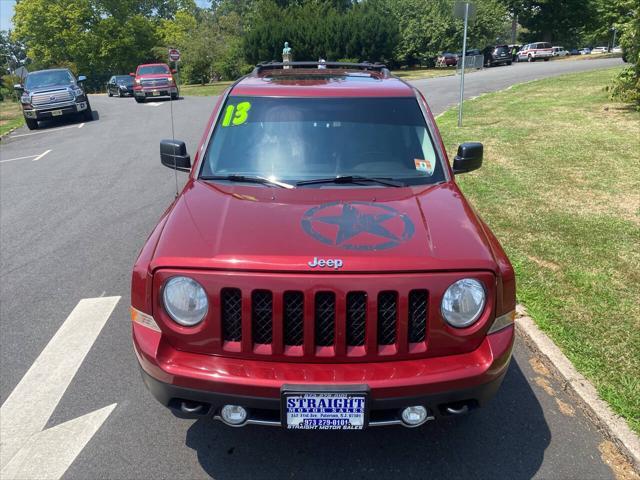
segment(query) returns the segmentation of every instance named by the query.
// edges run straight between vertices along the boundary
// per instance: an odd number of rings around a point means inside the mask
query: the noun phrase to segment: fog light
[[[223,421],[231,425],[239,425],[243,424],[246,420],[248,415],[247,411],[244,407],[235,405],[226,405],[222,407],[221,413],[221,417]]]
[[[403,422],[408,426],[416,426],[420,425],[426,421],[428,416],[428,412],[426,408],[422,406],[412,406],[404,409],[401,414]]]

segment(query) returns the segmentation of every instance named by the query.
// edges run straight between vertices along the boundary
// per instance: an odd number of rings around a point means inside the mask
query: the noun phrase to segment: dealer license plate
[[[51,111],[52,116],[61,116],[63,114],[62,110],[55,110]]]
[[[324,430],[360,430],[365,427],[367,407],[367,397],[365,392],[292,392],[284,391],[283,396],[283,411],[284,423],[287,429]]]
[[[160,94],[160,92],[158,91],[153,91],[152,94],[154,96],[159,96]]]

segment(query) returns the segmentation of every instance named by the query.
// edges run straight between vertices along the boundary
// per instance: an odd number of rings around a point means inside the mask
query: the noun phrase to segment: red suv
[[[178,88],[172,74],[175,72],[170,69],[168,65],[161,63],[155,64],[145,64],[137,66],[136,73],[129,74],[134,78],[133,94],[135,99],[138,103],[144,102],[147,98],[166,97],[170,96],[173,99],[177,99],[179,95]]]
[[[146,386],[160,402],[184,418],[212,417],[233,426],[256,424],[280,426],[289,429],[354,429],[395,424],[413,427],[440,416],[462,414],[486,403],[497,391],[509,365],[514,338],[515,282],[512,266],[494,235],[473,210],[457,186],[454,175],[480,168],[484,149],[480,143],[462,143],[450,167],[436,124],[422,94],[380,65],[327,63],[263,64],[228,88],[218,101],[192,162],[182,141],[163,140],[160,145],[161,163],[189,173],[188,181],[151,234],[134,265],[131,296],[134,344]]]

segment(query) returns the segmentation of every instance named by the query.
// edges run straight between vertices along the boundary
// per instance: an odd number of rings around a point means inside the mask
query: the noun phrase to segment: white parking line
[[[50,152],[51,152],[51,149],[49,149],[32,160],[33,162],[38,161]]]
[[[53,132],[73,128],[80,128],[85,124],[83,123],[79,125],[73,125],[49,129],[41,131],[15,135],[10,135],[9,138],[15,138],[35,135]]]
[[[145,102],[144,105],[153,107],[157,107],[162,105],[165,103],[161,102]]]
[[[41,154],[38,154],[20,157],[12,158],[10,159],[0,160],[0,164],[1,163],[11,162],[24,159],[32,159],[32,161],[36,161],[39,160],[46,155],[51,152],[51,149],[46,151]]]
[[[31,156],[18,157],[10,159],[2,160],[0,160],[0,163],[10,162],[23,159],[33,158],[37,156],[38,155],[29,155]]]
[[[121,297],[117,296],[86,299],[80,301],[0,408],[0,478],[59,478],[69,466],[106,419],[115,406],[114,404],[43,431],[46,424]]]

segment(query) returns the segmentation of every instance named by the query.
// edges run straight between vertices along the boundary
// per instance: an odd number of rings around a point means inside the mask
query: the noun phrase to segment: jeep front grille
[[[302,292],[290,291],[284,293],[283,299],[284,341],[286,345],[298,346],[303,344],[304,302],[304,296]]]
[[[290,347],[300,348],[311,340],[312,348],[333,347],[335,351],[345,353],[348,348],[364,348],[367,344],[376,345],[379,350],[395,346],[399,350],[400,342],[404,342],[404,352],[410,345],[425,342],[427,332],[428,290],[411,290],[402,294],[397,291],[384,291],[373,294],[361,291],[348,292],[344,294],[331,291],[321,291],[306,295],[300,291],[286,291],[278,295],[269,290],[254,290],[246,293],[237,288],[223,288],[220,293],[220,318],[222,326],[222,338],[224,342],[247,342],[251,345],[280,345],[285,348]],[[250,323],[243,324],[243,314],[250,318]],[[243,295],[248,295],[246,306],[243,311]]]
[[[225,339],[229,341],[240,341],[242,337],[242,327],[241,323],[242,317],[242,297],[240,289],[228,288],[221,291],[221,307],[222,317],[224,318],[223,325],[223,334]]]

